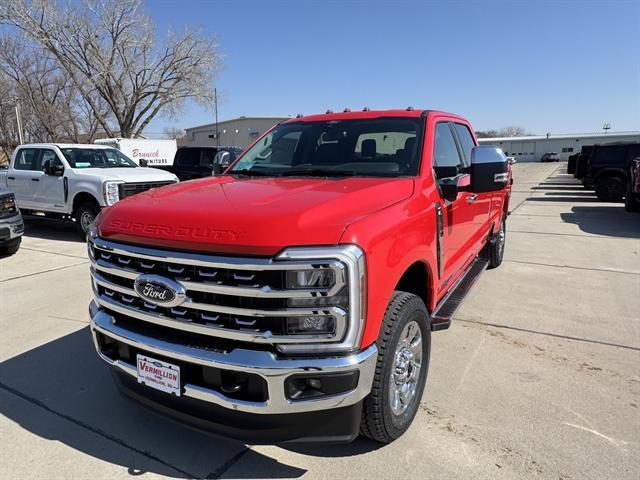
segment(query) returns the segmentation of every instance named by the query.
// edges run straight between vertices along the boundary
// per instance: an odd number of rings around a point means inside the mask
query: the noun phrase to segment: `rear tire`
[[[78,206],[74,213],[74,217],[78,233],[82,239],[86,239],[90,225],[94,222],[97,216],[100,212],[100,208],[95,204],[86,202]]]
[[[506,216],[503,216],[498,232],[492,235],[491,236],[489,241],[483,250],[480,254],[481,258],[488,260],[488,269],[496,268],[502,264],[506,242]]]
[[[410,426],[417,412],[425,386],[429,364],[431,335],[429,314],[424,303],[418,296],[405,292],[395,291],[387,308],[377,343],[378,355],[375,374],[371,393],[364,399],[360,431],[362,435],[379,442],[390,443],[406,432]]]
[[[596,195],[600,201],[607,202],[617,202],[623,199],[625,187],[622,179],[615,177],[605,177],[600,179],[596,182],[595,189]]]

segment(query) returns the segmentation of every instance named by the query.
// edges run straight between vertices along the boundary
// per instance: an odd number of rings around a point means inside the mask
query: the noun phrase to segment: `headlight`
[[[119,196],[119,185],[125,182],[120,181],[105,181],[103,185],[103,194],[106,205],[110,206],[114,204],[119,201],[120,197]]]
[[[282,353],[323,353],[355,350],[360,346],[366,315],[366,276],[364,252],[356,245],[344,245],[343,246],[290,248],[283,251],[276,259],[278,263],[300,263],[299,270],[292,265],[287,267],[285,277],[286,289],[292,292],[287,301],[287,307],[311,310],[310,314],[286,318],[286,331],[288,335],[317,336],[317,343],[307,341],[303,343],[281,343],[276,346]]]
[[[313,270],[289,271],[286,274],[286,289],[313,288],[327,288],[332,286],[335,282],[335,274],[333,270],[327,269],[317,269]]]

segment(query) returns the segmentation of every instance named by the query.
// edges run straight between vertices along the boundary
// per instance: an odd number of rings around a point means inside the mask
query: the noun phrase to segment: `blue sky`
[[[411,106],[451,111],[467,117],[477,130],[516,125],[538,134],[600,131],[604,122],[610,123],[613,131],[640,130],[640,1],[430,2],[424,1],[258,1],[147,0],[147,11],[158,25],[160,35],[170,27],[176,30],[198,26],[217,37],[224,64],[216,85],[223,98],[219,104],[220,120],[246,115],[285,116],[368,106],[377,109]],[[177,119],[154,119],[147,132],[161,132],[165,126],[187,127],[213,121],[212,113],[191,104]]]

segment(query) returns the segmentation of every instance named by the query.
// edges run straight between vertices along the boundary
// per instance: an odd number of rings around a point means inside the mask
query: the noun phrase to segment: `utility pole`
[[[17,99],[16,100],[15,109],[17,125],[19,139],[20,145],[24,144],[24,141],[22,127],[22,123],[20,113],[19,103]]]
[[[219,140],[218,119],[218,103],[217,92],[217,88],[214,88],[214,99],[215,121],[215,129],[216,147],[219,147]]]

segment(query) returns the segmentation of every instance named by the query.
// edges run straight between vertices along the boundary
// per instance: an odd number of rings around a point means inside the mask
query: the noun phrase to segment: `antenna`
[[[605,134],[607,134],[609,129],[611,129],[611,127],[610,123],[604,123],[602,129],[603,129]]]

